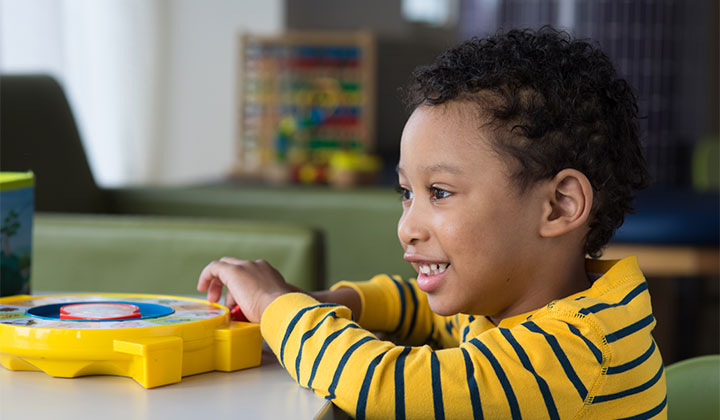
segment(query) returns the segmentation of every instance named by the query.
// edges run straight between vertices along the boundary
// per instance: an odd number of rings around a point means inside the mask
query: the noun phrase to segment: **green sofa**
[[[341,280],[365,280],[378,273],[399,274],[410,277],[414,272],[410,264],[403,260],[403,252],[396,234],[398,220],[402,211],[398,194],[388,188],[369,188],[346,190],[335,190],[329,187],[289,186],[285,187],[241,185],[202,186],[177,188],[121,189],[113,190],[113,196],[117,201],[112,206],[121,213],[251,219],[272,222],[280,221],[308,226],[322,233],[324,241],[327,269],[326,286]]]
[[[114,292],[192,295],[198,293],[195,288],[200,272],[210,261],[231,255],[239,255],[246,259],[266,259],[282,273],[288,282],[307,289],[317,288],[322,268],[320,258],[318,237],[314,231],[301,226],[262,222],[133,216],[40,214],[34,220],[33,250],[31,274],[31,287],[34,292]]]

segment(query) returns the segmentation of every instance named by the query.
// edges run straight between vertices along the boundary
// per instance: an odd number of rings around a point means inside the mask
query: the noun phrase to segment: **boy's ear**
[[[583,226],[589,218],[593,200],[593,190],[587,177],[580,171],[573,169],[564,169],[554,176],[549,182],[544,205],[543,217],[540,228],[540,236],[545,237],[554,237],[562,235]]]

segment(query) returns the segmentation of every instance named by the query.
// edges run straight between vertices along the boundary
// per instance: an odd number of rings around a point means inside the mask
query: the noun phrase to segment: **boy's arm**
[[[341,287],[336,289],[311,292],[309,294],[317,300],[324,303],[333,303],[345,306],[350,309],[353,315],[353,319],[360,319],[362,312],[362,302],[360,294],[355,289],[347,287]]]
[[[353,322],[348,308],[330,303],[321,303],[306,294],[293,293],[278,297],[266,310],[262,317],[261,328],[263,336],[287,371],[300,384],[331,400],[344,410],[359,418],[481,418],[544,418],[573,417],[578,413],[601,372],[601,363],[580,337],[570,333],[567,325],[561,321],[538,322],[510,329],[495,328],[469,340],[456,348],[435,351],[429,346],[416,347],[400,346],[379,339]],[[559,330],[567,332],[553,340],[546,335]]]
[[[341,304],[351,309],[355,321],[365,330],[387,333],[395,339],[407,344],[417,345],[430,344],[434,347],[449,347],[458,345],[458,326],[454,317],[448,318],[434,314],[430,308],[425,292],[421,291],[414,280],[405,280],[398,276],[378,275],[368,281],[336,283],[329,291],[309,293],[321,302]]]
[[[197,290],[208,290],[208,299],[217,301],[224,284],[250,321],[261,322],[262,334],[284,367],[299,383],[332,400],[341,408],[359,418],[516,418],[574,418],[583,413],[586,418],[627,416],[652,403],[664,413],[664,382],[662,361],[658,355],[637,366],[634,360],[614,368],[619,372],[634,368],[610,389],[603,389],[603,373],[610,353],[605,337],[599,337],[597,328],[570,314],[561,319],[545,318],[525,322],[512,328],[493,328],[468,339],[456,348],[435,351],[429,346],[415,347],[399,346],[379,339],[353,321],[350,308],[330,303],[321,303],[284,282],[281,275],[264,261],[248,261],[225,258],[207,265],[200,277]],[[360,314],[364,319],[374,313],[374,308],[367,302]],[[412,320],[398,323],[402,331]],[[641,338],[652,341],[650,334],[639,334]]]
[[[436,316],[430,311],[426,295],[419,290],[414,282],[404,281],[398,277],[391,278],[385,275],[380,275],[367,282],[353,283],[341,282],[330,291],[312,293],[321,301],[338,303],[350,308],[363,327],[371,330],[388,332],[400,339],[412,344],[435,343],[441,346],[454,345],[458,342],[453,335],[453,323],[446,324],[444,318]],[[200,275],[197,287],[198,291],[207,291],[207,300],[218,301],[224,288],[228,289],[225,305],[232,308],[237,304],[244,315],[250,322],[259,322],[264,311],[274,299],[285,294],[303,291],[285,282],[280,273],[264,260],[251,261],[228,257],[224,257],[207,265]]]

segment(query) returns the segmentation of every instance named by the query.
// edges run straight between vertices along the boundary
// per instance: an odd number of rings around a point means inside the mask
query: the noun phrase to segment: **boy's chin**
[[[442,299],[434,298],[432,296],[428,296],[428,302],[432,312],[438,315],[443,316],[452,316],[459,313],[459,308],[455,307],[455,306],[442,301]]]

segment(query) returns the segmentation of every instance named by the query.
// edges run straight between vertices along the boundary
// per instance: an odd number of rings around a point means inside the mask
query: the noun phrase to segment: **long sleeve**
[[[484,317],[451,317],[459,321],[454,335],[460,337],[458,347],[436,350],[428,345],[412,347],[381,340],[352,320],[350,310],[343,306],[320,303],[308,295],[294,293],[280,296],[266,310],[260,323],[263,336],[289,374],[301,385],[328,399],[358,419],[564,418],[664,418],[666,414],[665,381],[662,360],[650,333],[654,325],[645,283],[619,276],[618,285],[598,280],[599,297],[592,294],[554,302],[530,314],[503,320],[499,326],[489,328]],[[404,327],[413,321],[406,318],[398,330],[402,310],[393,316],[363,316],[359,321],[382,330],[395,330],[410,337],[426,337],[435,322],[416,319],[414,328]],[[364,302],[364,313],[380,302],[375,295]],[[389,286],[383,293],[390,297]]]
[[[364,329],[371,331],[388,333],[396,339],[410,345],[419,345],[428,344],[435,348],[445,348],[457,346],[461,331],[462,321],[466,320],[467,316],[442,317],[432,312],[428,303],[427,295],[419,289],[415,280],[404,280],[399,276],[378,275],[368,281],[358,282],[339,282],[331,288],[349,287],[357,291],[361,299],[361,315],[357,322]]]
[[[567,418],[578,413],[601,371],[601,365],[579,336],[574,340],[566,333],[567,339],[557,345],[566,356],[547,357],[530,349],[549,346],[545,330],[553,329],[536,323],[532,328],[508,329],[494,329],[455,348],[435,351],[430,346],[414,347],[398,346],[379,339],[350,320],[350,311],[345,307],[320,303],[305,295],[291,294],[280,297],[267,309],[262,321],[262,333],[284,367],[298,383],[333,401],[340,407],[359,419],[368,418],[388,419],[395,418],[519,418],[520,414],[529,418]],[[566,368],[568,355],[575,355],[571,368]]]

